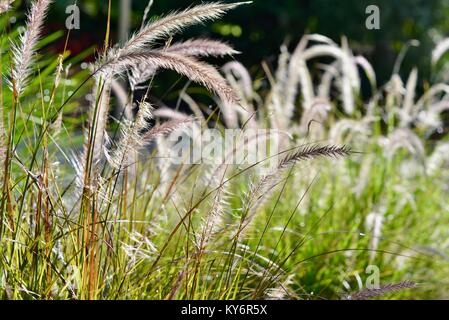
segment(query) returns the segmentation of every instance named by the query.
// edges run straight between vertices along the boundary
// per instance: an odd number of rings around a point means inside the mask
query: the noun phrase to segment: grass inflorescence
[[[83,57],[72,57],[66,50],[55,57],[45,47],[62,34],[44,35],[43,26],[52,1],[32,0],[23,33],[15,32],[6,17],[13,1],[0,1],[1,46],[0,137],[0,294],[3,299],[335,299],[343,297],[369,299],[393,293],[392,297],[437,298],[448,297],[443,279],[447,271],[447,234],[448,144],[446,137],[434,142],[429,137],[445,128],[441,116],[448,108],[448,85],[437,82],[417,98],[418,74],[415,68],[404,83],[396,71],[386,85],[378,88],[374,70],[365,58],[353,54],[345,37],[340,45],[323,35],[307,34],[292,52],[283,45],[276,70],[264,62],[265,79],[253,81],[250,72],[236,60],[218,68],[204,61],[208,58],[236,59],[239,52],[228,43],[202,38],[177,42],[172,39],[186,27],[220,18],[228,11],[249,3],[205,3],[146,22],[152,1],[145,12],[142,27],[121,44],[102,48],[89,69],[79,67]],[[242,138],[224,150],[225,160],[262,137],[258,135],[243,138],[243,133],[262,128],[280,134],[277,164],[267,168],[268,157],[255,163],[171,163],[169,135],[187,128],[201,131],[211,127],[222,133],[229,128],[241,130]],[[173,92],[178,108],[169,108],[162,97],[152,97],[151,89],[162,70],[173,71],[189,81],[182,90]],[[379,266],[379,288],[364,288],[368,266]],[[372,90],[368,102],[361,98],[360,89],[366,77]],[[447,49],[446,41],[433,53],[433,63],[437,63]],[[324,57],[327,64],[311,63]],[[136,98],[143,88],[145,96]]]

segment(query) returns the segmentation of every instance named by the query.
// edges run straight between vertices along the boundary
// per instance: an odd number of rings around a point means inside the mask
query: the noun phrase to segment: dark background
[[[398,53],[404,44],[411,39],[418,39],[421,44],[419,48],[412,48],[407,55],[401,71],[405,77],[415,65],[419,67],[421,78],[429,79],[431,75],[430,60],[432,49],[438,39],[449,35],[449,0],[260,0],[256,0],[251,4],[240,7],[227,14],[221,21],[208,23],[206,25],[187,29],[180,37],[184,39],[194,36],[201,36],[226,40],[243,53],[237,59],[255,73],[260,70],[261,61],[266,61],[271,66],[275,67],[280,46],[285,42],[292,51],[304,32],[324,34],[339,43],[343,35],[347,36],[354,51],[365,56],[374,65],[380,85],[389,79]],[[81,29],[72,32],[69,48],[76,55],[89,47],[100,49],[103,43],[106,27],[108,0],[76,0],[81,10]],[[48,22],[48,30],[63,30],[66,17],[65,9],[69,5],[75,3],[75,0],[56,0],[52,8]],[[149,15],[153,18],[165,13],[200,3],[202,1],[156,0]],[[381,30],[370,30],[365,29],[366,7],[372,4],[379,6],[381,13]],[[132,29],[139,28],[147,0],[132,0]],[[112,0],[112,35],[115,42],[119,36],[117,30],[120,11],[119,0]],[[24,9],[28,4],[26,0],[16,0]],[[63,39],[55,47],[55,51],[60,50],[64,43]]]

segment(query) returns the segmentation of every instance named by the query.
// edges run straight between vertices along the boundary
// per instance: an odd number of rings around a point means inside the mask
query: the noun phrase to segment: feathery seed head
[[[180,12],[175,12],[148,24],[144,27],[127,42],[120,50],[121,54],[125,54],[143,49],[148,45],[153,43],[157,40],[163,39],[165,37],[170,36],[180,31],[184,28],[190,26],[219,18],[224,15],[224,13],[241,5],[251,3],[249,2],[245,2],[226,4],[219,2],[215,3],[208,3],[199,5]]]
[[[279,169],[284,168],[289,165],[300,161],[322,157],[341,157],[350,155],[352,152],[350,148],[346,146],[338,147],[340,146],[309,146],[299,150],[295,153],[286,157],[279,163],[278,167]]]
[[[0,14],[4,13],[10,10],[11,8],[11,4],[15,1],[13,0],[0,0]]]
[[[364,289],[352,295],[346,297],[347,300],[368,300],[377,297],[383,296],[387,294],[408,289],[412,289],[417,287],[416,283],[409,281],[405,281],[395,284],[391,284],[383,285],[376,289]]]
[[[37,43],[40,38],[43,25],[49,6],[52,2],[52,0],[35,0],[32,4],[29,14],[25,32],[20,37],[19,44],[12,44],[13,60],[13,67],[9,81],[10,88],[18,94],[22,93],[27,83],[32,70],[32,66]]]

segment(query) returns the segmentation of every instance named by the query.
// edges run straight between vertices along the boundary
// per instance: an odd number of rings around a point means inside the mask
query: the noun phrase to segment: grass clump
[[[323,35],[306,35],[292,53],[283,46],[276,72],[264,63],[265,81],[252,81],[250,73],[237,61],[228,62],[221,70],[199,59],[238,55],[230,45],[216,40],[196,39],[172,43],[172,37],[186,27],[215,19],[245,3],[207,3],[146,23],[124,44],[103,48],[89,71],[76,67],[78,58],[65,51],[55,59],[46,52],[41,30],[51,1],[35,0],[31,5],[23,35],[12,30],[2,15],[1,66],[3,77],[0,94],[0,215],[0,293],[4,299],[271,299],[372,298],[397,291],[394,297],[443,298],[447,291],[440,280],[447,271],[446,240],[447,212],[447,141],[432,141],[428,137],[444,128],[441,117],[447,107],[447,85],[437,83],[417,99],[417,70],[413,70],[405,85],[396,71],[387,85],[377,89],[375,73],[364,57],[354,56],[345,38],[340,46]],[[268,158],[257,163],[233,165],[220,162],[171,164],[169,134],[187,129],[214,128],[223,133],[226,128],[239,128],[242,133],[257,129],[273,130],[281,134],[279,161],[267,169]],[[176,92],[177,102],[191,109],[190,114],[152,102],[151,88],[162,68],[191,80],[182,91]],[[378,266],[380,285],[377,289],[363,288],[368,266]],[[223,153],[230,157],[255,141],[242,137]],[[360,96],[363,71],[373,91],[367,103]],[[334,62],[319,65],[318,73],[311,62],[324,57]],[[189,91],[192,82],[207,89],[207,94],[197,88]],[[0,3],[0,12],[8,10],[10,3]],[[145,93],[136,103],[136,92],[143,89]],[[216,106],[208,109],[207,98]]]

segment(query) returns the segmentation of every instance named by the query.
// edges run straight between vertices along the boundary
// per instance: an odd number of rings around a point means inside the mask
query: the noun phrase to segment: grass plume
[[[141,50],[155,41],[174,34],[180,31],[184,28],[196,24],[217,19],[224,15],[226,12],[239,6],[251,2],[244,2],[227,4],[218,2],[216,3],[207,3],[195,6],[180,12],[176,12],[149,23],[137,33],[120,49],[118,54],[119,56]]]
[[[52,0],[36,0],[32,2],[31,8],[28,14],[28,18],[25,31],[20,37],[19,43],[17,43],[12,46],[13,60],[13,67],[9,81],[11,90],[17,92],[17,94],[21,94],[25,88],[30,76],[31,75],[36,47],[41,35],[42,29],[47,12]]]
[[[0,0],[0,14],[4,13],[10,10],[11,8],[11,4],[12,4],[14,0]]]
[[[417,287],[416,283],[408,281],[404,281],[399,283],[393,284],[388,284],[379,286],[379,288],[375,289],[364,289],[354,294],[349,295],[347,298],[349,300],[369,300],[375,298],[384,296],[395,292],[402,291],[408,289],[413,289]]]

